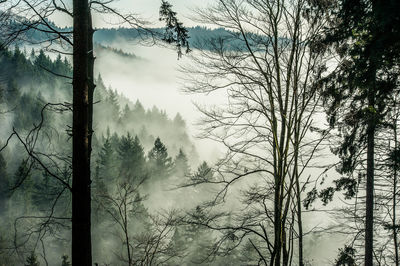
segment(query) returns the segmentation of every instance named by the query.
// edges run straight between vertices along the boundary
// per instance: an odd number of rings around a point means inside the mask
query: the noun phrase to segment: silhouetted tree
[[[216,94],[225,96],[226,104],[221,104],[210,107],[197,106],[204,115],[201,122],[203,129],[201,137],[216,141],[226,149],[224,156],[212,166],[214,175],[212,180],[194,175],[193,185],[208,183],[219,190],[208,204],[211,213],[215,211],[214,206],[218,204],[224,205],[228,201],[230,189],[241,187],[249,182],[253,185],[246,188],[241,202],[247,207],[237,212],[232,226],[224,226],[226,213],[216,216],[214,221],[209,221],[215,230],[222,232],[221,240],[229,241],[232,231],[240,240],[251,239],[259,257],[259,264],[276,265],[291,265],[297,259],[299,265],[304,265],[303,250],[302,212],[301,195],[304,191],[307,180],[304,174],[304,169],[312,167],[310,162],[317,159],[315,153],[319,151],[329,131],[318,128],[324,126],[316,123],[316,114],[323,111],[320,107],[320,97],[318,93],[319,81],[326,67],[326,62],[322,52],[315,43],[325,23],[324,17],[317,16],[311,7],[312,1],[219,0],[204,9],[196,10],[197,20],[206,24],[210,24],[230,30],[226,35],[216,38],[209,38],[199,41],[199,47],[211,47],[191,56],[194,62],[183,70],[186,88],[189,93]],[[294,246],[296,250],[296,257],[291,255]],[[313,133],[314,128],[320,135]]]
[[[338,257],[335,261],[335,266],[354,266],[356,265],[354,255],[355,257],[355,252],[356,252],[354,248],[350,246],[344,245],[346,246],[342,249],[339,249],[339,252]]]
[[[148,154],[149,166],[151,170],[151,177],[158,178],[167,178],[169,175],[172,168],[172,160],[169,156],[167,150],[167,149],[163,143],[161,142],[160,138],[157,138],[154,143],[154,147],[150,150]]]
[[[179,148],[179,152],[175,158],[173,165],[173,172],[177,177],[182,178],[189,175],[190,173],[190,167],[188,163],[188,159],[186,155],[181,148],[180,150]]]
[[[396,25],[400,22],[398,12],[393,11],[400,8],[398,1],[372,1],[366,0],[354,1],[342,0],[327,6],[321,1],[320,6],[325,7],[326,14],[331,17],[331,26],[325,37],[325,43],[335,47],[340,57],[340,61],[336,70],[326,78],[327,84],[324,91],[331,125],[337,125],[343,137],[342,142],[335,152],[342,158],[342,163],[339,169],[340,173],[351,175],[356,169],[366,167],[365,232],[365,265],[369,266],[373,265],[374,197],[376,136],[378,131],[385,127],[385,117],[392,106],[387,102],[397,88],[398,75],[400,32]]]
[[[127,136],[121,136],[120,143],[118,149],[118,154],[120,161],[120,170],[119,175],[121,179],[131,180],[135,178],[143,178],[145,175],[144,171],[145,163],[144,151],[139,139],[136,135],[134,139],[128,132]]]
[[[38,262],[36,254],[33,252],[27,257],[25,266],[40,266],[40,263]]]
[[[71,266],[71,262],[70,264],[69,259],[67,255],[63,255],[62,257],[62,261],[61,266]]]

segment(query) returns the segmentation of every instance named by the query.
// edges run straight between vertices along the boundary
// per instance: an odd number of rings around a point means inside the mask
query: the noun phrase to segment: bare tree
[[[143,200],[139,193],[139,188],[144,180],[134,185],[125,181],[116,186],[116,190],[109,192],[105,191],[99,195],[99,199],[98,202],[106,213],[108,213],[112,220],[117,226],[122,233],[123,237],[121,238],[123,245],[126,249],[126,256],[121,256],[122,260],[127,262],[129,266],[134,265],[133,260],[134,260],[133,251],[134,246],[133,245],[132,227],[133,217],[143,212],[143,208],[140,208]]]
[[[324,69],[324,60],[316,42],[318,34],[323,25],[323,21],[313,16],[313,11],[307,1],[289,1],[285,2],[221,0],[209,8],[197,11],[199,21],[228,29],[228,35],[202,42],[198,45],[206,49],[198,52],[192,56],[193,64],[183,69],[188,92],[221,95],[221,90],[227,98],[226,103],[221,109],[216,107],[209,109],[198,107],[205,117],[201,123],[204,127],[204,133],[201,137],[212,139],[222,144],[228,152],[215,166],[213,178],[193,177],[192,185],[204,183],[213,184],[219,187],[219,192],[209,206],[234,200],[229,195],[228,189],[237,190],[244,187],[242,203],[244,207],[237,215],[233,225],[223,227],[224,215],[213,215],[203,223],[210,228],[224,232],[225,239],[232,239],[226,236],[234,234],[240,241],[249,240],[260,257],[259,263],[273,265],[287,265],[292,262],[296,239],[297,239],[299,265],[304,265],[303,251],[302,208],[301,194],[309,180],[302,178],[306,172],[306,167],[313,169],[312,160],[329,132],[318,129],[323,123],[314,123],[319,110],[318,81]]]
[[[180,247],[173,246],[172,239],[173,235],[177,227],[181,223],[181,219],[176,211],[171,211],[150,216],[151,220],[150,226],[147,231],[134,236],[136,254],[134,262],[134,265],[165,265],[176,259],[184,257],[186,251]]]

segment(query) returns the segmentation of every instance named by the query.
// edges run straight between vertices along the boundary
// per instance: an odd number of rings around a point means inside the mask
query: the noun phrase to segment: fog
[[[220,107],[227,104],[227,95],[221,92],[208,95],[190,94],[183,92],[186,86],[183,82],[185,77],[180,68],[191,63],[189,55],[178,59],[176,51],[172,47],[144,46],[139,43],[119,39],[109,43],[102,43],[103,48],[95,50],[96,61],[95,68],[95,77],[100,76],[106,88],[102,84],[98,84],[100,94],[96,98],[94,125],[96,141],[93,156],[93,168],[98,166],[106,140],[114,140],[114,158],[111,175],[120,176],[122,171],[116,167],[122,159],[115,154],[120,151],[120,142],[128,133],[133,136],[141,134],[144,125],[150,134],[142,134],[140,141],[143,146],[145,157],[151,151],[155,138],[160,135],[168,150],[169,156],[173,161],[181,147],[189,157],[191,170],[195,171],[200,161],[206,161],[211,165],[224,154],[225,150],[221,145],[215,142],[198,138],[201,128],[198,124],[202,116],[196,105],[204,106],[209,108],[215,105]],[[334,202],[325,207],[318,201],[313,206],[317,211],[305,211],[303,215],[305,238],[305,254],[311,265],[327,265],[332,264],[337,254],[338,248],[342,247],[347,237],[339,232],[331,233],[323,229],[339,223],[323,211],[342,206],[341,195],[334,196]],[[204,201],[209,200],[218,189],[202,186],[176,189],[182,181],[170,176],[166,179],[150,180],[139,192],[144,196],[143,205],[151,215],[174,209],[189,210]],[[100,219],[96,216],[93,227],[95,243],[94,254],[97,260],[108,264],[118,259],[116,253],[122,244],[118,240],[118,229],[110,219]],[[40,93],[44,100],[61,102],[70,100],[71,92],[60,89],[61,82],[37,86],[28,82],[19,88],[21,93],[34,95]],[[49,251],[46,258],[52,262],[58,261],[62,253],[68,254],[69,233],[64,229],[59,231],[63,242],[51,236],[45,246]],[[222,208],[226,211],[241,211],[240,195],[253,184],[257,182],[252,179],[246,180],[229,189],[226,202]],[[53,122],[64,137],[52,146],[52,151],[62,150],[67,155],[69,151],[67,137],[64,131],[70,117],[51,116]],[[185,130],[189,135],[189,139],[184,139],[185,134],[178,135],[170,125],[178,112],[186,122]],[[126,103],[133,111],[137,99],[144,106],[143,116],[132,120],[123,112]],[[0,132],[3,138],[8,136],[13,124],[16,120],[12,112],[2,117],[3,128]],[[337,161],[327,146],[318,159],[321,163]],[[9,156],[13,153],[24,154],[24,149],[12,142],[4,156]],[[112,179],[106,186],[115,195],[120,188],[118,180]],[[325,186],[331,185],[331,180],[339,176],[332,168],[326,175]],[[22,196],[17,194],[6,205],[13,207],[13,202],[24,202]],[[18,168],[19,158],[14,158],[8,172],[12,173]],[[134,231],[144,231],[145,227],[135,220],[132,220]],[[195,155],[191,154],[191,147],[182,147],[189,144],[194,143],[199,158],[192,160]],[[309,169],[303,175],[319,176],[321,170]],[[93,170],[93,176],[99,175],[110,170],[105,167],[102,171]],[[116,104],[112,101],[113,89],[119,93]],[[26,213],[22,212],[9,213],[13,219]],[[160,116],[151,121],[145,121],[152,115]],[[48,143],[43,143],[40,147],[45,152]],[[41,211],[34,210],[32,214],[41,215]],[[99,187],[95,179],[94,192]],[[214,233],[207,232],[208,237],[214,236]],[[197,245],[185,243],[191,248]],[[49,54],[54,60],[57,55]],[[321,116],[320,122],[326,118]],[[108,251],[101,252],[104,248]],[[197,54],[196,50],[191,52]],[[154,106],[156,111],[152,112]],[[147,135],[151,136],[146,140]]]
[[[179,70],[179,68],[186,65],[190,60],[186,55],[178,60],[177,53],[172,47],[144,46],[136,42],[130,42],[120,39],[110,43],[104,43],[104,45],[119,49],[137,56],[137,58],[127,58],[116,56],[108,51],[96,56],[95,74],[100,73],[106,85],[109,85],[134,102],[138,99],[142,102],[146,109],[150,109],[154,106],[166,111],[168,115],[172,118],[176,113],[180,113],[188,125],[188,131],[191,136],[202,159],[215,160],[222,152],[222,148],[212,141],[196,138],[200,132],[200,128],[196,126],[202,116],[195,105],[208,106],[226,104],[225,95],[210,97],[203,95],[195,94],[189,94],[184,91],[185,85],[180,78],[183,74]]]
[[[201,112],[197,109],[196,104],[206,107],[219,106],[226,104],[226,95],[219,93],[209,95],[191,94],[185,92],[184,74],[180,71],[180,67],[184,67],[191,63],[189,56],[184,56],[178,60],[176,52],[173,48],[154,46],[150,47],[121,39],[111,43],[103,43],[104,45],[119,49],[138,57],[128,59],[109,53],[102,54],[97,57],[95,71],[100,74],[105,82],[133,101],[139,99],[147,109],[154,105],[165,110],[170,117],[179,112],[187,122],[188,129],[199,153],[201,160],[214,161],[225,152],[224,148],[218,143],[208,140],[201,139],[197,137],[201,131],[201,127],[198,123],[202,116]],[[343,246],[347,239],[345,234],[331,234],[323,229],[334,225],[338,223],[324,212],[305,212],[304,217],[304,231],[323,231],[319,233],[307,234],[305,254],[312,265],[325,265],[332,264],[339,248]],[[179,204],[179,197],[175,196],[176,191],[168,191],[162,188],[168,187],[168,184],[154,184],[158,192],[151,195],[146,205],[153,209],[176,206],[177,201],[179,206],[185,208],[185,204]],[[231,201],[230,205],[223,206],[234,210],[239,202],[235,199],[250,183],[246,181],[236,188],[231,189],[228,197]],[[338,160],[327,147],[318,160],[321,165]],[[335,195],[335,200],[326,208],[317,202],[314,207],[318,210],[329,209],[342,206],[339,195]],[[333,168],[327,174],[326,185],[331,185],[330,181],[339,176]],[[307,169],[303,176],[313,175],[317,176],[321,173],[321,169]],[[193,199],[187,202],[198,202],[198,196],[191,195]],[[325,116],[320,114],[319,123],[324,124]],[[184,188],[180,193],[185,194]]]

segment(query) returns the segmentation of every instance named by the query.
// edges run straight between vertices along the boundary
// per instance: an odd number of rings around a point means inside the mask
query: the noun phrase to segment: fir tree
[[[183,128],[187,125],[186,124],[184,120],[180,114],[178,112],[173,120],[174,126],[177,128]]]
[[[179,148],[179,152],[174,161],[173,172],[177,177],[184,177],[189,175],[190,173],[190,168],[188,163],[188,159],[186,155],[181,148],[180,150]]]
[[[211,181],[213,178],[213,174],[212,169],[208,166],[207,162],[203,161],[203,163],[201,163],[192,177],[193,180],[196,184],[196,182]]]
[[[131,180],[137,178],[143,178],[145,174],[144,169],[145,162],[144,151],[139,139],[136,135],[134,139],[128,132],[127,136],[122,136],[119,145],[118,150],[118,154],[120,161],[120,177],[124,179]]]
[[[40,266],[40,263],[38,262],[36,254],[33,252],[27,257],[25,266]]]
[[[35,55],[35,51],[33,47],[31,50],[30,57],[30,61],[33,63],[35,60],[36,56]]]
[[[109,97],[108,95],[107,102],[111,108],[111,118],[115,121],[117,121],[119,119],[120,113],[120,108],[118,100],[118,93],[110,88],[108,91]]]
[[[139,100],[137,100],[134,106],[133,111],[137,116],[138,117],[142,117],[140,118],[144,117],[145,113],[145,110],[143,106]]]
[[[356,1],[342,0],[337,2],[337,10],[332,11],[331,7],[326,10],[326,14],[333,14],[331,20],[333,24],[325,39],[325,43],[336,48],[341,60],[337,69],[326,78],[326,86],[323,94],[330,118],[331,126],[338,126],[339,130],[343,135],[341,145],[334,151],[341,159],[340,174],[346,174],[350,177],[348,183],[354,183],[351,177],[352,173],[361,168],[366,168],[365,257],[365,265],[373,265],[374,198],[375,168],[375,160],[376,134],[386,126],[385,121],[392,105],[388,104],[393,94],[397,92],[399,78],[398,67],[400,56],[400,46],[399,15],[397,11],[400,7],[399,1],[376,1],[362,0]],[[367,162],[363,166],[365,158]]]
[[[355,258],[355,254],[356,252],[354,248],[350,246],[344,245],[346,246],[342,249],[339,249],[339,252],[338,257],[335,261],[335,266],[354,266],[356,265]]]
[[[13,187],[17,187],[21,189],[21,194],[23,205],[23,213],[26,213],[31,210],[32,200],[31,194],[32,192],[32,188],[33,184],[31,176],[32,174],[32,170],[29,166],[28,168],[28,163],[29,163],[27,159],[24,159],[20,164],[17,170],[14,175],[14,181],[12,185]]]
[[[70,264],[69,259],[67,255],[63,255],[62,257],[62,261],[61,266],[71,266],[71,262]]]
[[[159,178],[164,177],[168,177],[170,173],[172,165],[172,161],[168,154],[167,149],[163,143],[161,141],[159,137],[155,140],[153,148],[152,148],[149,152],[148,156],[151,169],[152,177]]]

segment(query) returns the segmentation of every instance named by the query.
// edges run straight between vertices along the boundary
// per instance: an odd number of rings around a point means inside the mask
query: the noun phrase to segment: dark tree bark
[[[365,237],[365,266],[373,266],[373,232],[374,216],[373,212],[374,206],[374,158],[375,136],[375,121],[373,113],[371,113],[368,121],[367,136],[367,169],[366,192],[366,204]],[[368,97],[368,102],[370,107],[374,107],[375,103],[375,94],[374,89]]]
[[[73,111],[72,140],[73,144],[72,159],[72,171],[73,175],[72,188],[72,264],[77,265],[92,266],[91,241],[91,209],[90,180],[90,150],[89,141],[91,133],[89,126],[90,117],[89,112],[89,58],[88,54],[89,50],[89,6],[87,0],[73,0],[73,44]]]
[[[396,198],[397,191],[397,161],[394,166],[393,181],[393,185],[392,200],[393,204],[392,213],[393,220],[392,222],[393,238],[393,242],[395,254],[395,265],[398,266],[399,264],[398,240],[397,232],[396,215],[397,196]],[[393,124],[394,126],[393,130],[394,136],[394,150],[397,151],[397,122],[395,119]]]
[[[93,38],[94,30],[92,24],[92,17],[90,9],[89,8],[88,23],[88,103],[89,101],[88,111],[89,115],[88,116],[88,125],[89,133],[88,137],[89,147],[89,162],[90,162],[92,147],[93,125],[93,99],[94,91],[96,86],[94,83],[94,65],[95,59],[94,55]]]

